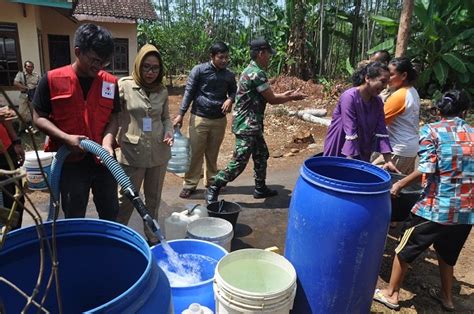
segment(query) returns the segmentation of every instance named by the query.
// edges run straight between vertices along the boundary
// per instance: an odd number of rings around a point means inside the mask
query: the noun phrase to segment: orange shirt
[[[398,90],[387,98],[384,105],[385,121],[386,125],[388,125],[399,115],[405,112],[406,106],[406,96],[408,89],[403,87]]]

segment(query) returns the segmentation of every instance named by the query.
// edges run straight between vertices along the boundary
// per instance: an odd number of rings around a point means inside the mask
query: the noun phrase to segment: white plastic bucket
[[[255,313],[287,314],[292,309],[296,290],[296,271],[290,262],[282,256],[272,252],[259,249],[243,249],[228,254],[221,259],[217,265],[215,274],[214,285],[213,284],[216,306],[216,313],[222,314]]]
[[[231,241],[233,237],[233,228],[231,223],[225,220],[220,218],[210,217],[204,217],[191,222],[188,225],[186,234],[188,238],[202,240],[212,242],[221,246],[229,252],[230,252],[231,248]]]
[[[35,151],[30,151],[25,153],[25,159],[24,166],[26,170],[26,177],[29,190],[43,190],[47,188],[47,185],[39,166],[38,160]],[[38,151],[39,158],[45,174],[46,178],[50,175],[51,166],[53,155],[53,153],[41,151]]]

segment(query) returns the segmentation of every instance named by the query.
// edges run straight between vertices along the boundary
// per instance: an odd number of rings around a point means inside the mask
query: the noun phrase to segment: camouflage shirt
[[[233,121],[232,130],[234,134],[241,135],[254,135],[263,134],[263,125],[264,113],[267,102],[261,93],[270,87],[266,74],[253,60],[242,73],[238,84],[238,88],[236,96],[236,100],[233,113]]]

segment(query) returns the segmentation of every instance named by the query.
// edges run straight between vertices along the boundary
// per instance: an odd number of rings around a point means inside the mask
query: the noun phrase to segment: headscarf
[[[139,51],[135,59],[133,73],[132,71],[132,76],[135,82],[147,92],[149,93],[154,92],[158,92],[162,87],[162,82],[163,73],[158,73],[158,77],[154,82],[150,84],[146,83],[142,76],[141,67],[144,59],[150,54],[156,55],[159,61],[163,72],[163,66],[161,57],[157,48],[150,44],[145,44]]]

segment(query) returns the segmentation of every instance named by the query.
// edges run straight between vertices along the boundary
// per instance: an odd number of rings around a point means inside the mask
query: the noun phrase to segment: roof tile
[[[150,0],[78,0],[76,5],[73,11],[73,15],[87,15],[101,17],[109,17],[131,19],[137,20],[135,19],[157,20],[157,14]]]

